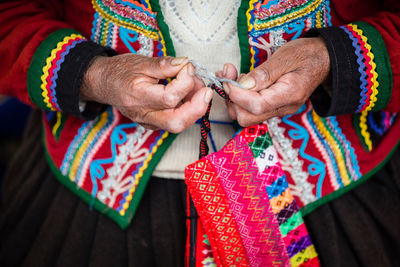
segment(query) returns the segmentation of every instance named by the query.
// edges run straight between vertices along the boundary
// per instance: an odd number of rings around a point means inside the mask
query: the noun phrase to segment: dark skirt
[[[185,222],[185,186],[183,181],[154,178],[151,179],[132,223],[127,230],[121,230],[118,225],[105,216],[94,210],[58,182],[47,165],[41,141],[40,112],[34,112],[28,125],[22,145],[16,153],[5,176],[0,222],[0,266],[166,266],[184,266],[186,229]],[[397,151],[389,162],[378,173],[363,184],[339,198],[321,207],[304,218],[323,266],[400,266],[400,151]]]

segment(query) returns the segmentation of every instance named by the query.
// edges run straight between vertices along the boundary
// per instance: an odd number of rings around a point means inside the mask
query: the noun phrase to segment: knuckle
[[[169,62],[168,57],[162,57],[160,58],[155,58],[155,62],[158,64],[161,69],[166,68],[169,64]]]
[[[256,69],[253,71],[254,73],[258,78],[259,79],[263,82],[270,81],[271,77],[271,76],[269,72],[265,67],[261,66],[260,67]]]
[[[247,116],[246,116],[241,113],[237,114],[237,120],[240,126],[245,127],[249,126],[248,123]]]
[[[176,94],[170,94],[164,93],[163,99],[164,97],[164,102],[165,106],[169,108],[173,108],[177,106],[179,102],[180,99],[179,98]]]
[[[256,115],[260,115],[264,112],[264,108],[260,102],[260,101],[255,102],[257,103],[253,103],[249,106],[251,113],[252,113]]]
[[[303,103],[305,102],[307,98],[306,93],[302,90],[296,89],[298,90],[294,90],[293,95],[293,99],[295,103]]]
[[[122,95],[121,97],[120,95],[119,101],[121,106],[125,107],[129,107],[131,106],[133,101],[132,100],[131,98],[126,95]]]
[[[177,118],[172,118],[168,121],[167,125],[168,131],[172,133],[179,133],[185,130],[185,125],[183,121]]]

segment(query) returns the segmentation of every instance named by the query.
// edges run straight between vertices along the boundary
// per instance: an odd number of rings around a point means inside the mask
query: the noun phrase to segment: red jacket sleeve
[[[14,1],[0,4],[0,54],[1,62],[0,69],[0,93],[17,97],[24,102],[44,109],[65,112],[80,117],[84,117],[79,108],[79,90],[84,73],[92,58],[101,54],[114,54],[111,50],[89,41],[82,35],[63,21],[63,8],[62,1],[52,0],[28,0],[24,1]]]

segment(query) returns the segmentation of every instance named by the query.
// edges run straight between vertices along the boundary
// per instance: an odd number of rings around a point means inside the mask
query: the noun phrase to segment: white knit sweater
[[[241,0],[160,0],[160,5],[166,22],[169,26],[171,36],[177,57],[182,56],[186,56],[198,62],[212,71],[222,70],[224,63],[228,62],[234,64],[238,69],[240,64],[240,57],[239,42],[237,34],[237,15]],[[167,151],[153,173],[156,176],[166,178],[175,178],[184,179],[184,167],[198,159],[200,135],[200,124],[195,124],[179,135]],[[234,132],[231,125],[212,123],[211,128],[212,133],[217,149],[221,149],[224,144],[231,138]],[[213,104],[210,116],[210,120],[228,122],[232,121],[229,116],[223,99],[215,94],[213,100]],[[214,151],[210,148],[210,153]]]

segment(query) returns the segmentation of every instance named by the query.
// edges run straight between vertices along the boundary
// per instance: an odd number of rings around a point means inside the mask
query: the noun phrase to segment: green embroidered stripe
[[[61,114],[61,117],[60,124],[56,130],[55,134],[54,138],[55,136],[56,141],[59,141],[60,135],[65,125],[65,123],[68,117],[69,116],[63,113],[59,113]]]
[[[93,198],[91,194],[79,187],[66,176],[63,175],[52,159],[46,147],[46,132],[43,126],[43,134],[42,136],[44,144],[46,158],[49,164],[51,171],[62,184],[88,204],[92,206],[97,210],[114,220],[122,229],[126,229],[129,225],[137,209],[148,182],[150,180],[151,174],[159,161],[176,136],[175,134],[169,134],[162,144],[155,153],[148,167],[142,177],[136,189],[128,209],[123,217],[116,211],[103,203],[96,198]]]
[[[106,21],[105,19],[100,16],[99,15],[100,20],[101,20],[99,33],[98,44],[100,44],[101,45],[103,41],[104,35],[104,31],[105,25],[104,25]]]
[[[359,140],[361,145],[364,149],[364,150],[368,152],[369,150],[368,146],[365,141],[363,135],[361,134],[360,121],[360,114],[354,114],[352,115],[353,123],[353,127],[357,135],[358,139]]]
[[[368,38],[368,42],[371,46],[371,51],[374,56],[374,60],[376,64],[376,70],[378,74],[378,78],[377,79],[379,83],[377,98],[377,101],[371,111],[379,111],[385,108],[389,102],[391,97],[393,83],[393,79],[391,66],[388,53],[383,39],[381,35],[377,29],[371,25],[365,22],[355,22],[354,24],[358,26],[363,32],[363,34]]]
[[[151,8],[153,12],[156,12],[156,16],[159,27],[164,39],[167,52],[167,55],[170,56],[175,57],[176,55],[173,44],[172,40],[169,33],[170,33],[168,25],[165,23],[161,8],[158,0],[150,0],[150,2]]]
[[[302,221],[302,216],[300,212],[296,212],[284,223],[279,226],[282,236],[283,239],[289,232],[297,227],[302,224],[303,220]]]
[[[393,154],[398,148],[400,142],[397,142],[389,153],[383,161],[373,169],[364,175],[359,179],[351,183],[347,186],[341,188],[307,205],[303,207],[300,211],[303,217],[307,215],[319,207],[329,202],[338,198],[347,192],[353,189],[367,181],[381,169],[387,163],[389,159],[391,159]]]
[[[80,33],[72,29],[62,29],[54,32],[50,34],[41,42],[39,46],[36,50],[31,60],[27,73],[27,83],[28,93],[31,99],[39,108],[49,110],[46,105],[43,98],[42,94],[41,83],[42,85],[41,77],[43,74],[43,68],[46,64],[46,59],[51,55],[51,51],[56,48],[58,43],[63,40],[67,36],[73,34],[78,34]]]
[[[248,28],[247,17],[246,13],[250,7],[250,1],[248,0],[242,0],[241,4],[238,11],[238,16],[237,25],[239,42],[241,58],[241,67],[240,69],[241,73],[245,73],[249,72],[251,64],[250,59],[251,58],[249,49],[248,32]]]

